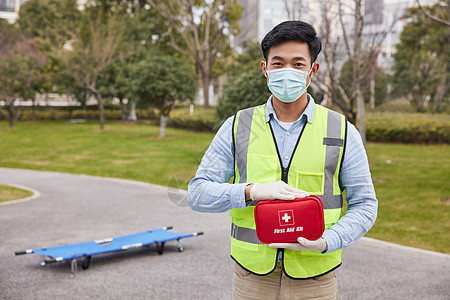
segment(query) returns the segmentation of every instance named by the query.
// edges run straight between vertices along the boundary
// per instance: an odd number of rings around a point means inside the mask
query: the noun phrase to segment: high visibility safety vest
[[[346,138],[347,124],[345,116],[316,104],[312,123],[306,122],[287,168],[283,167],[270,122],[266,122],[265,109],[265,104],[239,111],[235,117],[233,127],[233,139],[235,151],[235,183],[264,183],[282,180],[292,186],[307,191],[311,194],[320,196],[324,206],[325,231],[340,219],[343,200],[342,193],[339,183],[339,176],[344,150]],[[287,276],[296,279],[306,279],[322,275],[340,266],[341,262],[341,250],[323,254],[315,251],[299,251],[271,248],[260,242],[257,236],[254,215],[254,209],[257,202],[253,201],[247,208],[231,210],[232,223],[231,238],[231,257],[243,268],[257,275],[267,275],[275,269],[279,251],[283,251],[282,260],[282,266]]]

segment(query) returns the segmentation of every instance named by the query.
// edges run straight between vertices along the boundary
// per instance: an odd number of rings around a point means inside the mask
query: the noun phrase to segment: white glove
[[[298,251],[313,251],[322,252],[328,249],[326,241],[322,238],[317,239],[319,240],[314,240],[314,241],[306,239],[302,237],[298,237],[298,243],[275,243],[269,244],[269,247],[274,248],[285,248]]]
[[[260,184],[256,183],[251,187],[250,192],[250,200],[272,200],[276,199],[283,200],[293,200],[296,198],[302,198],[306,197],[310,195],[308,192],[295,188],[289,185],[282,181],[273,182]]]

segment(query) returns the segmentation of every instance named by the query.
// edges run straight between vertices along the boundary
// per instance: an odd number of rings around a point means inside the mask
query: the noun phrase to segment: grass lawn
[[[99,131],[98,122],[72,124],[62,121],[53,122],[19,122],[15,128],[10,130],[4,122],[0,122],[0,157],[0,166],[7,167],[68,172],[137,180],[163,185],[169,185],[183,188],[187,188],[186,176],[195,174],[197,167],[213,136],[209,134],[166,128],[167,137],[163,139],[158,139],[159,127],[145,124],[106,123],[104,132]],[[176,181],[181,178],[183,182]]]
[[[370,143],[367,148],[372,175],[379,204],[378,219],[368,236],[384,240],[426,249],[450,253],[450,145],[411,145]]]
[[[107,122],[103,132],[99,131],[97,122],[74,124],[62,122],[18,122],[15,129],[9,130],[6,122],[0,122],[0,166],[5,167],[47,170],[131,179],[186,189],[189,178],[194,175],[200,161],[214,135],[210,133],[203,133],[166,128],[167,138],[161,139],[157,138],[159,127],[142,123],[136,125],[117,122]],[[367,236],[398,243],[442,252],[450,253],[450,161],[450,145],[434,145],[430,146],[418,145],[382,144],[368,143],[367,148],[371,169],[379,203],[378,220]]]
[[[29,191],[21,189],[6,185],[0,184],[0,202],[8,201],[13,200],[24,198],[33,195],[33,193]]]

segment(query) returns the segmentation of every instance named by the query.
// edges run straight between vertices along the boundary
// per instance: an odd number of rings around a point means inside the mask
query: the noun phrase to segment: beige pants
[[[265,276],[260,276],[252,274],[235,263],[235,268],[233,292],[232,296],[234,300],[253,299],[261,300],[262,299],[275,299],[279,300],[296,299],[303,299],[307,300],[318,299],[334,300],[338,299],[338,287],[334,270],[324,275],[312,279],[300,280],[289,279],[282,271],[281,261],[278,261],[276,268],[273,272]]]

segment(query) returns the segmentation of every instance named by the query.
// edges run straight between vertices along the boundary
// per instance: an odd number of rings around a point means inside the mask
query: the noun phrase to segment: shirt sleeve
[[[188,186],[187,201],[189,205],[193,210],[203,212],[224,212],[234,208],[245,208],[245,188],[247,184],[231,184],[227,182],[234,176],[234,151],[232,135],[232,126],[234,117],[231,117],[226,120],[217,133],[203,157],[195,176],[190,182]]]
[[[348,246],[354,243],[362,237],[373,225],[377,216],[378,203],[375,193],[370,173],[367,155],[360,135],[354,125],[348,122],[348,129],[347,144],[345,150],[340,176],[340,181],[342,188],[346,191],[347,209],[346,213],[339,221],[324,232],[323,237],[327,243],[328,247],[327,252],[331,252]]]

